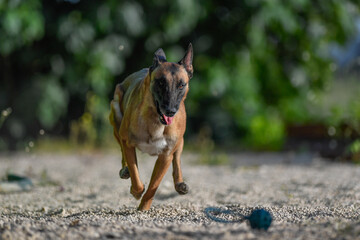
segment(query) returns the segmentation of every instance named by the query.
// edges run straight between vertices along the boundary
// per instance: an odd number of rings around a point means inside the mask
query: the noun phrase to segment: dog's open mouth
[[[169,117],[161,113],[160,106],[159,108],[159,103],[156,101],[155,100],[157,112],[158,113],[160,122],[165,125],[170,125],[172,122],[174,117]]]

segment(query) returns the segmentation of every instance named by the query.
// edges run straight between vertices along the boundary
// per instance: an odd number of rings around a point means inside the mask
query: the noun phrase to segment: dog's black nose
[[[166,116],[171,117],[173,117],[176,113],[177,112],[176,109],[167,109],[165,112]]]

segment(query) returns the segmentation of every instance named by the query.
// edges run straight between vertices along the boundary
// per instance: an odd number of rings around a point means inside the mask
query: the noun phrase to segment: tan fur
[[[149,75],[149,69],[143,69],[127,77],[122,83],[117,85],[111,105],[110,121],[114,129],[114,134],[122,149],[123,161],[123,167],[128,167],[130,174],[132,185],[130,191],[136,199],[139,199],[144,191],[144,186],[139,176],[136,157],[135,148],[152,155],[158,156],[149,185],[148,189],[144,195],[139,206],[139,210],[148,210],[151,205],[153,197],[162,179],[171,163],[173,161],[173,172],[174,184],[177,191],[180,186],[184,186],[180,164],[180,157],[183,146],[183,137],[186,126],[186,115],[184,101],[188,91],[188,84],[186,85],[186,92],[182,100],[178,111],[174,117],[172,124],[166,126],[160,123],[159,118],[150,89],[151,84],[158,75],[166,76],[172,74],[171,80],[181,79],[187,83],[190,79],[185,69],[180,65],[179,70],[174,74],[169,71],[171,63],[164,62]]]

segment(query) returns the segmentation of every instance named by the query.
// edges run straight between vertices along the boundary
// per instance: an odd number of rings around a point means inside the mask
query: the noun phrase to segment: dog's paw
[[[184,195],[188,193],[189,189],[189,188],[186,183],[182,182],[175,184],[175,189],[180,195]]]
[[[144,192],[145,190],[145,186],[144,184],[142,190],[138,191],[133,190],[132,185],[130,188],[130,193],[133,195],[135,199],[139,200]]]
[[[130,176],[129,170],[127,166],[123,167],[119,172],[120,178],[124,179],[128,179]]]

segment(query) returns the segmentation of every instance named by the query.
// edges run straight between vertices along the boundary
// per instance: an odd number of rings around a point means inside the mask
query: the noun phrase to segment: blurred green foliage
[[[358,139],[359,140],[355,140],[349,147],[349,151],[352,158],[353,162],[358,163],[360,163],[360,140]]]
[[[181,58],[188,43],[193,42],[195,51],[194,60],[195,75],[190,84],[191,89],[187,98],[188,124],[187,137],[192,138],[204,128],[210,129],[208,136],[218,144],[241,140],[251,146],[262,149],[280,149],[284,141],[286,125],[327,120],[311,113],[308,108],[319,92],[326,90],[336,69],[329,56],[330,44],[345,42],[354,32],[354,22],[360,11],[360,2],[353,0],[333,0],[325,1],[295,0],[197,1],[187,0],[165,1],[161,0],[141,1],[80,1],[0,0],[0,110],[11,106],[13,113],[0,131],[0,142],[6,143],[6,149],[22,146],[19,142],[37,138],[40,130],[45,129],[47,134],[69,136],[75,143],[90,142],[97,146],[105,143],[103,139],[112,138],[107,118],[109,103],[115,85],[131,73],[151,64],[153,52],[160,47],[164,49],[170,61],[177,61]],[[334,116],[338,113],[340,123],[343,115],[334,111]]]
[[[41,38],[44,32],[44,21],[43,16],[41,12],[41,2],[37,0],[19,1],[10,1],[2,0],[0,3],[0,11],[1,15],[0,28],[0,53],[5,56],[10,54],[15,50],[20,48],[25,45],[30,45],[34,41]]]

